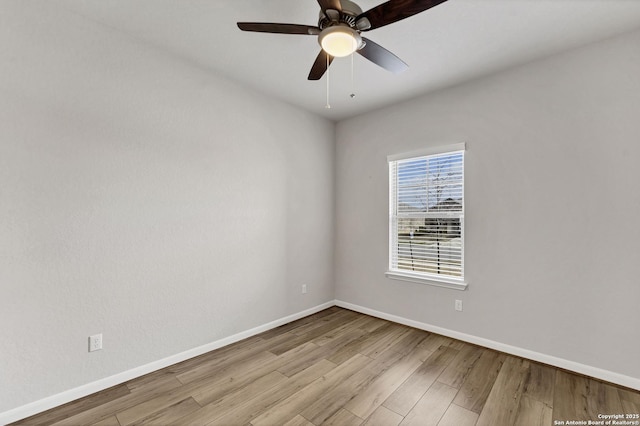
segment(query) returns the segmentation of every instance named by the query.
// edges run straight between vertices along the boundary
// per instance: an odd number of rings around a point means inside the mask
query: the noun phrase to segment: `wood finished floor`
[[[257,426],[370,425],[541,426],[553,425],[554,420],[598,420],[598,414],[640,414],[640,393],[524,359],[339,308],[334,307],[190,360],[172,366],[16,423],[34,425],[83,425],[118,426],[141,425],[248,425]]]

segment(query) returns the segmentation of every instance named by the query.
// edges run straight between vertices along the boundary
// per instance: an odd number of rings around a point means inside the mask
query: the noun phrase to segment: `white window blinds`
[[[390,179],[390,255],[389,268],[391,272],[401,272],[428,277],[457,279],[462,280],[464,276],[464,254],[463,249],[464,235],[464,149],[439,154],[420,156],[389,161]]]

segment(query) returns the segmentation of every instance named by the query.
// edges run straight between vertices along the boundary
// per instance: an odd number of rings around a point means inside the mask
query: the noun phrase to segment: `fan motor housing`
[[[342,24],[352,28],[356,28],[356,17],[363,13],[362,9],[354,2],[347,0],[341,0],[342,11],[328,9],[324,12],[320,10],[318,26],[321,30],[333,26]]]

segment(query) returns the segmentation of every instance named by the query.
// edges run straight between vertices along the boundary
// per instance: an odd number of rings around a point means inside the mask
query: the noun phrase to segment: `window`
[[[452,146],[439,148],[412,154],[389,157],[390,191],[389,227],[390,231],[389,277],[414,281],[429,282],[448,287],[464,289],[464,220],[464,143]]]

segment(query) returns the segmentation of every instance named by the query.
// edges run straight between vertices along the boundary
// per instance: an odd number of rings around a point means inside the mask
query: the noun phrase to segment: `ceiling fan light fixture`
[[[350,55],[362,46],[362,39],[358,32],[347,26],[338,25],[326,28],[321,32],[318,38],[320,45],[325,52],[334,57],[344,57]]]

